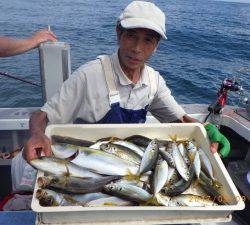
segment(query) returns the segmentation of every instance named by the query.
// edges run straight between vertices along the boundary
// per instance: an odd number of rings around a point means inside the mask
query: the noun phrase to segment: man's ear
[[[159,45],[159,42],[158,42],[154,50],[153,49],[153,53],[155,53]]]

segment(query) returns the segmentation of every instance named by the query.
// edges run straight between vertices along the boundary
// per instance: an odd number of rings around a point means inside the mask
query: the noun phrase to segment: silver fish
[[[37,181],[39,187],[42,188],[55,188],[64,192],[65,193],[81,194],[100,191],[102,190],[103,186],[111,182],[120,178],[119,176],[109,176],[97,178],[88,178],[90,177],[85,178],[73,177],[51,176],[52,175],[44,177],[39,177]]]
[[[98,178],[96,177],[101,177],[101,175],[93,172],[85,168],[79,166],[71,162],[65,160],[52,157],[39,157],[41,158],[30,160],[30,164],[37,169],[56,175],[62,176],[66,176],[83,177],[81,178],[89,177]]]
[[[166,161],[165,160],[161,160],[160,162],[159,160],[154,170],[153,179],[153,192],[155,196],[162,188],[166,182],[168,178],[168,165]]]
[[[100,150],[100,146],[103,144],[109,143],[109,141],[99,141],[93,144],[94,145],[89,146],[89,148],[94,149]]]
[[[176,148],[177,148],[176,143],[172,142],[168,142],[170,143],[168,145],[164,147],[160,147],[159,150],[160,155],[167,161],[168,165],[175,168],[175,163],[173,157],[173,149]]]
[[[208,157],[205,153],[202,148],[199,147],[198,150],[200,157],[201,163],[201,167],[210,177],[210,178],[214,180],[215,179],[213,173],[213,169],[210,161]]]
[[[77,146],[72,145],[63,143],[57,144],[55,144],[51,145],[51,149],[55,157],[59,158],[64,159],[68,158],[75,154],[77,151]]]
[[[193,162],[195,155],[196,151],[197,153],[197,148],[192,141],[188,141],[187,143],[187,147],[189,159]]]
[[[194,162],[195,173],[197,178],[199,179],[199,177],[201,169],[201,164],[200,157],[198,151],[195,153],[194,161],[193,164]]]
[[[158,203],[163,206],[169,206],[169,202],[171,198],[171,197],[164,195],[160,193],[157,193],[156,196],[155,196]]]
[[[187,150],[183,144],[184,143],[180,143],[178,146],[178,148],[180,152],[183,157],[184,160],[189,167],[190,164],[190,160],[188,156]]]
[[[138,165],[128,162],[114,155],[104,152],[100,150],[97,150],[85,147],[82,147],[79,152],[78,156],[74,159],[73,158],[72,162],[78,165],[89,169],[96,172],[97,173],[107,175],[116,175],[123,176],[131,174],[129,173],[136,174],[138,171]]]
[[[154,166],[157,160],[158,156],[158,150],[159,152],[158,144],[156,139],[155,139],[151,141],[147,147],[142,159],[140,166],[139,171],[140,174],[144,173],[152,169]]]
[[[100,198],[95,200],[90,201],[83,206],[87,207],[97,207],[114,206],[131,206],[136,205],[133,202],[119,198],[115,196],[111,196],[111,197],[104,198]]]
[[[176,169],[172,167],[169,166],[168,171],[168,178],[164,186],[166,186],[171,185],[177,182],[178,180],[178,173]]]
[[[123,183],[119,183],[119,182],[117,183],[111,183],[109,184],[104,186],[104,190],[108,193],[116,196],[124,198],[128,200],[139,202],[147,202],[151,197],[152,199],[152,195],[143,189],[137,186],[129,184]]]
[[[100,149],[104,151],[105,152],[112,154],[122,159],[138,165],[140,164],[141,158],[137,153],[135,153],[128,148],[129,147],[124,147],[124,146],[112,143],[108,143],[100,145]]]
[[[144,153],[143,149],[144,151],[144,149],[131,142],[126,141],[122,140],[115,140],[117,141],[112,141],[113,144],[115,144],[123,146],[129,149],[135,153],[141,157],[139,158],[142,158]]]
[[[47,189],[38,189],[36,193],[36,197],[39,201],[39,204],[42,206],[66,206],[77,205],[81,206],[82,204],[82,203],[75,200],[69,195],[58,193],[54,191]]]
[[[176,168],[179,173],[183,179],[187,181],[189,178],[189,171],[188,167],[183,158],[178,148],[177,147],[176,145],[173,149],[173,157]]]
[[[212,200],[213,199],[206,198],[202,196],[193,195],[189,194],[181,194],[181,195],[173,197],[172,196],[169,202],[169,206],[181,206],[198,207],[212,206],[219,205]]]
[[[164,194],[170,196],[174,196],[178,195],[182,193],[190,187],[195,173],[193,164],[191,164],[189,168],[189,171],[190,175],[188,181],[185,181],[183,178],[177,182],[170,186],[165,186],[162,190]]]
[[[95,193],[91,193],[81,194],[73,195],[73,199],[79,202],[81,202],[82,205],[84,205],[89,202],[95,200],[103,198],[113,197],[111,195],[105,194],[101,192],[97,192]]]

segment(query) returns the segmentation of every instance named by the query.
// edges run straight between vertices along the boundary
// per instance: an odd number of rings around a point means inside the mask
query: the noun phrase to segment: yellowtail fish
[[[101,177],[101,175],[93,172],[85,168],[79,166],[71,162],[69,162],[65,160],[52,157],[39,157],[41,158],[31,160],[30,163],[32,166],[39,170],[50,173],[56,175],[62,176],[66,176],[83,177],[81,178],[89,177],[98,178],[96,177]]]
[[[79,153],[76,158],[73,159],[72,162],[78,165],[91,170],[97,173],[105,175],[113,175],[124,176],[130,174],[136,174],[138,171],[138,165],[134,164],[135,163],[128,162],[112,154],[107,153],[100,150],[93,149],[85,147],[81,147],[81,149],[79,149]]]
[[[63,143],[57,143],[59,144],[55,144],[51,145],[51,148],[52,152],[56,158],[65,159],[70,157],[76,153],[78,149],[79,145],[77,148],[77,146]]]

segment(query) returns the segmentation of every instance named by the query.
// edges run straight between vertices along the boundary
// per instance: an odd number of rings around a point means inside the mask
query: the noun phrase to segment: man
[[[23,155],[28,162],[33,159],[38,157],[41,150],[47,156],[51,156],[51,144],[49,138],[44,133],[47,123],[71,123],[75,122],[88,123],[143,123],[146,119],[146,114],[149,110],[160,122],[196,122],[196,120],[188,116],[182,108],[173,98],[163,79],[158,72],[149,67],[145,63],[156,50],[158,46],[160,39],[166,39],[165,22],[165,14],[157,7],[153,3],[140,1],[134,1],[128,5],[118,19],[116,30],[117,34],[119,48],[117,52],[111,56],[102,56],[97,59],[82,66],[63,84],[61,90],[38,111],[32,114],[30,121],[30,132],[31,136],[26,145]],[[208,132],[219,134],[218,130],[213,127]],[[224,151],[229,152],[229,149],[223,151],[225,157]],[[218,142],[218,138],[213,140]]]
[[[46,29],[44,29],[34,33],[31,37],[24,39],[15,39],[7,37],[0,36],[0,57],[6,57],[21,54],[32,49],[37,47],[42,43],[48,41],[56,41],[57,39],[54,33]]]

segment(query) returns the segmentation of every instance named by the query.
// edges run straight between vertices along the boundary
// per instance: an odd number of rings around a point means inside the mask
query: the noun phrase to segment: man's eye
[[[128,37],[133,38],[137,37],[136,36],[136,35],[130,33],[129,32]]]
[[[153,38],[147,38],[144,40],[148,43],[153,43],[154,39],[153,41]]]

